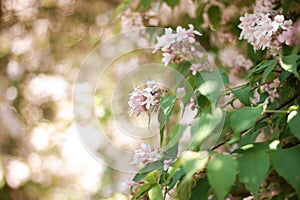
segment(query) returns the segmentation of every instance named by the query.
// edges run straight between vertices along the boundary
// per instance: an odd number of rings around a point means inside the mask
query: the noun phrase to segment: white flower
[[[272,103],[276,100],[274,99],[279,99],[280,97],[279,92],[278,94],[277,88],[279,87],[280,83],[280,82],[279,78],[274,79],[271,83],[270,83],[262,85],[261,89],[263,92],[267,92],[269,96],[265,99],[265,103]]]
[[[173,161],[172,159],[167,159],[169,160],[164,160],[164,164],[163,168],[165,171],[169,169],[168,168],[172,165]]]
[[[161,98],[164,94],[164,90],[162,89],[161,85],[156,82],[153,80],[151,81],[147,81],[146,85],[148,86],[142,90],[138,88],[134,87],[134,91],[130,94],[128,105],[129,105],[129,113],[131,116],[134,112],[138,117],[142,111],[148,111],[153,108],[159,103]]]
[[[154,48],[153,52],[155,52],[160,49],[162,51],[162,55],[163,55],[162,61],[166,67],[170,62],[179,62],[183,60],[187,60],[191,62],[192,62],[198,58],[196,57],[202,58],[203,54],[203,53],[195,48],[196,47],[200,45],[195,39],[195,35],[197,35],[201,36],[202,34],[194,29],[193,25],[189,24],[189,29],[186,29],[180,26],[179,25],[176,29],[176,33],[172,33],[172,29],[169,28],[165,29],[165,34],[159,37],[157,37],[157,43]],[[191,68],[192,71],[196,68]],[[198,63],[191,63],[194,64],[200,64]],[[201,68],[199,67],[197,70]]]
[[[282,24],[283,24],[284,20],[284,16],[282,15],[277,15],[274,17],[274,21],[273,22],[272,21],[273,31],[277,31]]]
[[[280,44],[281,43],[285,43],[290,46],[293,40],[294,34],[292,30],[292,20],[284,20],[284,15],[276,15],[272,22],[271,16],[273,5],[273,3],[266,0],[257,0],[253,15],[246,13],[243,17],[239,17],[241,22],[238,26],[242,31],[239,39],[245,39],[253,46],[254,50],[261,49],[263,50],[267,48],[271,50],[278,49]]]
[[[158,150],[153,149],[149,144],[142,143],[141,145],[141,149],[139,149],[135,150],[133,158],[133,161],[129,164],[134,164],[139,167],[143,167],[148,164],[156,161],[162,158],[163,154]]]

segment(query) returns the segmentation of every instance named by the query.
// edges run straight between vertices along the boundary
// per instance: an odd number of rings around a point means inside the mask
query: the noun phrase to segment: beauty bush
[[[129,97],[129,114],[139,116],[142,111],[152,115],[157,114],[160,130],[160,148],[154,148],[149,144],[141,144],[141,149],[135,150],[132,163],[139,168],[139,172],[127,184],[131,199],[181,199],[296,199],[300,198],[300,134],[299,130],[300,124],[300,86],[299,67],[300,61],[299,48],[300,34],[299,1],[284,0],[280,1],[266,0],[259,0],[255,2],[241,1],[204,1],[197,0],[193,2],[197,7],[194,16],[182,16],[173,24],[165,25],[165,31],[158,36],[153,51],[154,56],[159,56],[163,65],[177,71],[185,78],[192,88],[192,92],[185,91],[188,88],[175,88],[175,93],[169,91],[153,80],[148,80],[143,87],[135,87]],[[183,110],[193,110],[194,115],[192,123],[184,124],[169,119],[178,114],[178,106]],[[158,2],[140,0],[136,8],[141,13],[153,9]],[[162,0],[160,7],[169,6],[175,14],[180,1]],[[131,6],[135,7],[130,0],[125,0],[116,11],[118,15]],[[181,145],[181,139],[188,135],[193,139]]]

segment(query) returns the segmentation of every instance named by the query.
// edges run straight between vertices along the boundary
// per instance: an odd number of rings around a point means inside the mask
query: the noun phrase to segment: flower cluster
[[[245,39],[253,46],[255,50],[260,49],[264,50],[264,49],[268,48],[271,50],[278,49],[278,48],[282,42],[289,46],[292,42],[294,37],[294,31],[292,25],[292,20],[285,20],[283,15],[272,16],[273,11],[271,9],[273,4],[269,1],[257,1],[260,2],[255,5],[254,13],[250,14],[247,13],[239,19],[241,22],[238,27],[243,30],[240,35],[240,39]]]
[[[267,92],[269,96],[266,98],[265,102],[268,103],[272,103],[276,100],[274,99],[279,99],[280,97],[279,92],[278,94],[277,88],[278,88],[280,84],[280,80],[277,78],[275,79],[270,83],[266,84],[265,84],[261,86],[261,89],[263,92]]]
[[[165,96],[165,91],[162,86],[153,80],[151,81],[147,81],[146,84],[146,88],[142,90],[134,86],[134,90],[130,95],[128,104],[130,108],[129,112],[131,116],[134,112],[138,117],[140,115],[142,111],[149,111],[149,110],[154,108],[155,106],[159,104],[161,97]]]
[[[195,39],[195,35],[203,35],[194,29],[193,25],[189,24],[189,29],[186,29],[179,26],[176,29],[176,33],[173,33],[171,28],[166,28],[163,36],[157,37],[157,43],[154,48],[153,53],[160,49],[162,52],[163,57],[162,60],[166,66],[171,62],[180,62],[184,60],[190,61],[192,64],[191,69],[194,75],[198,69],[199,70],[201,64],[199,64],[199,60],[204,59],[204,54],[199,50],[196,47],[200,45]]]
[[[268,97],[265,99],[265,103],[273,103],[275,100],[280,98],[280,96],[278,92],[278,88],[280,84],[280,82],[279,78],[277,78],[275,79],[269,83],[263,84],[260,88],[261,92],[266,92],[268,93]],[[260,102],[260,92],[259,94],[258,89],[257,87],[254,91],[254,97],[250,99],[253,104],[258,104],[256,103]]]
[[[136,165],[139,167],[143,167],[148,164],[156,161],[162,158],[163,156],[163,154],[158,150],[153,149],[149,144],[142,143],[141,145],[141,149],[139,149],[135,150],[133,160],[131,163]]]
[[[249,59],[245,58],[245,56],[239,53],[237,49],[236,48],[232,46],[229,46],[221,50],[220,54],[220,58],[223,64],[224,64],[232,68],[233,72],[233,73],[237,73],[242,68],[249,70],[253,65],[252,61]],[[236,56],[231,56],[234,55]]]

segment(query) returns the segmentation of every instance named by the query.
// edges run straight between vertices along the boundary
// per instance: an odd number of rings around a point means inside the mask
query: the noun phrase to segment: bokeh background
[[[175,25],[181,16],[194,17],[197,6],[191,1],[184,0],[173,10],[157,1],[158,10],[154,7],[148,11],[142,11],[136,12],[129,8],[122,16],[110,17],[121,0],[1,0],[0,23],[0,164],[0,200],[13,199],[13,200],[32,199],[54,200],[73,199],[127,199],[127,189],[122,188],[122,181],[127,178],[131,178],[132,174],[126,174],[118,172],[101,164],[89,155],[82,145],[74,127],[73,104],[73,88],[81,63],[92,49],[102,42],[112,37],[118,33],[146,26],[163,26],[171,22]],[[108,124],[111,119],[111,112],[102,104],[105,99],[105,94],[97,94],[97,105],[96,114],[100,121]],[[124,68],[139,64],[139,60],[134,58],[125,60],[115,72],[115,76],[108,80],[107,87],[116,80]],[[84,91],[89,90],[82,85]],[[111,48],[107,52],[115,50]],[[115,134],[112,128],[111,134]]]

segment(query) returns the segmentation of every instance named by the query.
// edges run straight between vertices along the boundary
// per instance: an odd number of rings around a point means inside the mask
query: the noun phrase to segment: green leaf
[[[167,159],[176,158],[178,153],[178,143],[175,144],[166,150],[165,154],[166,158]]]
[[[182,181],[183,185],[184,184],[191,180],[192,177],[195,173],[204,169],[208,161],[209,157],[208,153],[207,151],[195,152],[190,151],[186,151],[182,154],[181,159],[182,167],[183,169],[186,173],[186,175]]]
[[[250,70],[250,71],[247,76],[249,78],[251,77],[253,73],[257,73],[265,69],[266,68],[268,68],[270,66],[276,66],[277,60],[278,59],[271,59],[273,60],[263,61],[257,65],[257,66]]]
[[[178,0],[163,0],[167,3],[168,7],[169,5],[173,10],[175,6],[179,4],[180,1]]]
[[[261,150],[257,150],[251,149],[241,154],[238,160],[239,163],[238,168],[239,168],[240,180],[245,184],[247,188],[253,195],[257,197],[259,187],[262,181],[266,178],[268,171],[270,163],[268,154],[265,151]]]
[[[160,172],[157,170],[155,170],[153,171],[148,174],[147,175],[145,178],[146,181],[150,183],[157,183],[159,179],[160,175]]]
[[[223,79],[219,70],[215,70],[211,72],[209,71],[201,71],[200,73],[201,77],[200,75],[196,80],[196,84],[200,93],[206,97],[210,100],[212,104],[215,104],[217,102],[219,94],[224,85],[223,80]]]
[[[291,73],[292,73],[300,80],[299,74],[297,70],[298,65],[297,64],[297,60],[298,60],[300,56],[296,54],[293,54],[288,56],[282,57],[282,59],[280,61],[281,67],[285,70]]]
[[[117,7],[111,17],[110,21],[116,20],[115,19],[116,17],[121,14],[128,8],[132,1],[133,0],[123,0]]]
[[[193,182],[195,181],[192,180],[188,182],[180,182],[179,186],[177,188],[178,198],[181,200],[189,200],[191,196],[191,191],[193,186]]]
[[[142,174],[138,173],[134,176],[133,181],[138,182],[144,178],[147,174]]]
[[[218,29],[220,27],[221,17],[221,11],[219,7],[217,6],[211,6],[208,10],[208,15],[211,25],[212,23],[213,29]]]
[[[169,122],[171,113],[174,106],[176,102],[176,98],[177,98],[176,96],[172,96],[170,97],[163,97],[161,100],[161,104],[160,104],[163,111],[163,113],[165,117],[165,121],[167,126],[167,131],[169,127]]]
[[[134,194],[131,199],[134,200],[138,199],[138,197],[140,197],[146,194],[153,186],[153,184],[149,183],[144,183],[146,184],[141,184],[138,188],[138,189]]]
[[[252,95],[253,92],[251,92],[251,87],[248,86],[248,87],[237,89],[232,91],[233,93],[241,102],[242,103],[247,106],[251,105],[250,104],[250,99]]]
[[[150,189],[148,193],[149,197],[150,200],[163,200],[163,197],[162,190],[159,185],[160,184],[156,184],[155,186]]]
[[[144,9],[148,10],[150,8],[152,1],[153,0],[140,0],[140,2],[142,5]]]
[[[300,122],[300,112],[298,111],[292,111],[288,116],[288,117],[287,121],[291,131],[291,133],[299,139],[300,139],[300,132],[299,128]]]
[[[180,169],[176,171],[172,177],[172,180],[170,184],[169,185],[168,189],[172,189],[176,184],[178,180],[179,181],[185,174],[184,170],[181,168]]]
[[[268,64],[268,66],[264,71],[262,78],[262,82],[266,82],[265,81],[270,73],[273,71],[271,70],[274,70],[277,64],[277,62],[271,62],[269,66]]]
[[[221,155],[217,154],[215,158],[209,161],[207,168],[207,174],[209,182],[217,196],[220,200],[224,199],[226,195],[229,191],[231,187],[234,183],[236,178],[237,166],[237,162],[235,159],[228,155]]]
[[[163,141],[164,137],[164,133],[165,121],[165,116],[162,108],[160,108],[158,114],[159,129],[160,131],[160,146],[162,146]]]
[[[224,115],[221,109],[218,108],[213,111],[213,113],[207,110],[202,113],[200,117],[198,117],[193,121],[191,129],[192,140],[191,147],[197,148],[207,137],[211,135],[214,130],[222,121]],[[206,144],[207,147],[210,144]]]
[[[160,159],[159,161],[155,161],[155,162],[149,164],[145,167],[140,170],[140,173],[146,173],[150,172],[154,170],[158,170],[162,168],[163,167],[163,163]]]
[[[285,150],[281,149],[277,149],[273,154],[271,158],[272,165],[273,165],[278,174],[284,178],[287,182],[291,184],[294,189],[295,189],[298,196],[299,198],[300,196],[300,173],[299,169],[300,163],[300,146],[296,146],[289,149],[285,149]]]
[[[187,127],[187,125],[180,124],[176,124],[172,129],[168,135],[168,145],[172,146],[177,143],[178,143],[178,142],[182,136]]]
[[[197,180],[196,184],[192,190],[192,192],[190,200],[207,200],[208,198],[209,191],[210,185],[209,185],[207,177],[205,178],[204,178]]]
[[[230,122],[231,126],[233,129],[234,133],[239,133],[250,128],[254,126],[257,120],[262,116],[263,111],[263,107],[264,106],[260,105],[256,107],[244,107],[238,110],[233,111],[231,115],[230,116]]]

